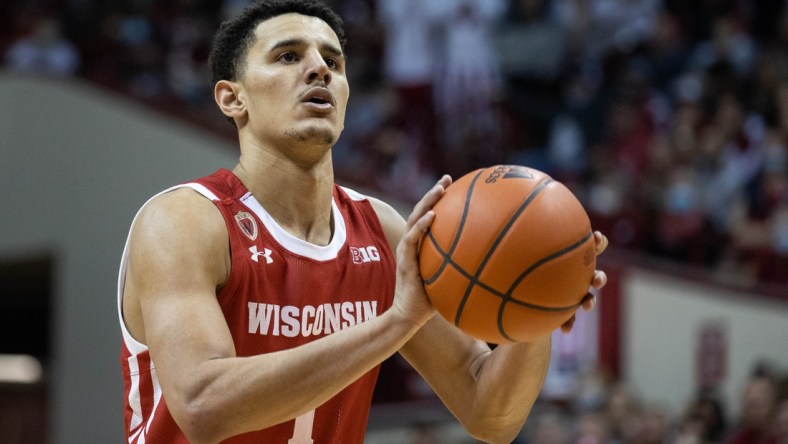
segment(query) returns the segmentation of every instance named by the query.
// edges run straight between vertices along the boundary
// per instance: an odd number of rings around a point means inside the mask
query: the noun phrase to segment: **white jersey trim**
[[[240,199],[247,207],[259,217],[267,230],[276,241],[286,249],[295,254],[320,261],[335,259],[338,253],[345,243],[347,235],[345,221],[335,201],[332,198],[332,215],[334,222],[334,233],[329,244],[325,246],[315,245],[294,236],[281,227],[250,192]]]
[[[356,191],[352,189],[342,186],[340,186],[351,199],[355,201],[363,201],[368,200],[368,196],[367,196]]]

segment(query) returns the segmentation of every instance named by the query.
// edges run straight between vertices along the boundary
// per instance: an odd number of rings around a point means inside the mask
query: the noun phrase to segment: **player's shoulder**
[[[404,226],[405,222],[402,216],[394,207],[394,206],[376,197],[370,197],[369,201],[385,229],[388,224],[398,228]]]
[[[182,187],[165,191],[156,195],[147,201],[142,207],[135,218],[132,229],[136,237],[146,238],[153,241],[160,237],[177,238],[205,239],[222,233],[224,229],[224,223],[220,212],[214,203],[193,189],[186,187]]]
[[[398,224],[404,221],[400,213],[396,210],[394,206],[380,198],[367,193],[363,193],[351,188],[344,186],[338,186],[347,197],[349,199],[355,202],[368,202],[380,220],[382,224],[389,224],[391,223]]]
[[[130,281],[139,283],[143,280],[177,283],[172,285],[179,286],[185,279],[193,283],[206,281],[218,286],[226,281],[229,271],[229,234],[221,212],[213,202],[191,188],[176,187],[155,195],[143,205],[133,222],[127,246]]]
[[[394,205],[378,197],[362,193],[346,187],[340,187],[345,194],[352,200],[358,202],[368,202],[375,214],[391,246],[395,247],[404,233],[406,224],[404,218]]]
[[[185,215],[217,212],[214,204],[208,199],[196,191],[188,187],[178,187],[160,193],[152,197],[144,204],[140,210],[139,216],[150,216],[154,215],[165,218],[172,217],[181,217]]]

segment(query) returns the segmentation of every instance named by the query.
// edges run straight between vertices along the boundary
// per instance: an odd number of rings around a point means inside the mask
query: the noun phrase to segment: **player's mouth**
[[[336,103],[336,101],[333,95],[329,89],[324,87],[313,87],[302,94],[301,102],[312,109],[322,111],[329,111],[333,109]]]

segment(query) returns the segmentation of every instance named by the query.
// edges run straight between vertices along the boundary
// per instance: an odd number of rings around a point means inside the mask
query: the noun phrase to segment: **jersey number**
[[[313,444],[312,433],[314,420],[315,410],[312,410],[296,418],[295,419],[293,435],[288,441],[288,444]]]

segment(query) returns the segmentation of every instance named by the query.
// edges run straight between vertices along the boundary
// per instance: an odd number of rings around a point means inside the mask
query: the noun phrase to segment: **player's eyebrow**
[[[341,49],[337,48],[334,46],[330,44],[326,43],[321,46],[321,49],[337,57],[344,57],[344,55]]]
[[[302,46],[306,44],[305,40],[296,38],[282,40],[274,44],[268,51],[272,52],[282,48]],[[335,56],[344,58],[344,54],[340,49],[333,45],[329,43],[323,43],[320,47],[321,50],[329,53]]]

